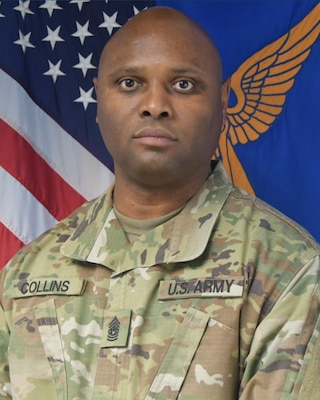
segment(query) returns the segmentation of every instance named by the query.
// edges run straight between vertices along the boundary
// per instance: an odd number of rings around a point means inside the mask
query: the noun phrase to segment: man
[[[206,33],[183,14],[167,8],[152,8],[131,19],[109,42],[103,52],[95,85],[98,102],[97,120],[105,143],[114,159],[116,184],[99,198],[85,205],[16,255],[1,274],[0,355],[0,399],[38,399],[177,399],[296,399],[310,388],[304,385],[314,343],[319,332],[319,248],[317,243],[301,228],[262,202],[233,187],[227,178],[221,163],[211,163],[211,156],[216,148],[223,125],[228,95],[228,81],[221,84],[221,68],[218,52]]]

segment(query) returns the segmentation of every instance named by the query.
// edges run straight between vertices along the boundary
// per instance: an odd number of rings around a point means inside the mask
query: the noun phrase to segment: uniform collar
[[[112,186],[108,191],[93,202],[89,203],[85,213],[77,228],[71,236],[61,247],[62,254],[71,258],[96,264],[100,264],[114,271],[114,275],[138,267],[149,267],[155,264],[184,262],[195,259],[204,252],[219,214],[232,189],[232,185],[220,161],[209,176],[203,187],[188,201],[183,209],[179,214],[162,225],[144,234],[132,243],[128,242],[119,222],[114,213],[112,206]]]

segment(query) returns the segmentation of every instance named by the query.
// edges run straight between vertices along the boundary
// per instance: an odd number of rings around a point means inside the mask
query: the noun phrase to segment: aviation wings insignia
[[[235,145],[257,140],[260,136],[267,131],[278,115],[282,112],[287,93],[293,85],[296,77],[311,50],[312,45],[318,39],[320,28],[320,4],[318,4],[301,22],[280,38],[259,51],[245,61],[231,77],[231,88],[237,97],[237,104],[233,107],[228,107],[226,115],[226,123],[221,135],[218,148],[213,158],[221,158],[228,173],[235,185],[241,187],[250,193],[255,193],[234,149]]]

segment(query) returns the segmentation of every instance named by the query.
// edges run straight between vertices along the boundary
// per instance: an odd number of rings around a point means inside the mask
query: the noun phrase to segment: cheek
[[[217,101],[215,105],[213,102],[212,107],[207,107],[206,117],[204,117],[205,124],[207,125],[207,131],[210,131],[209,136],[214,143],[219,139],[220,134],[222,130],[223,113],[222,106],[220,102],[221,101]]]
[[[98,97],[98,106],[97,110],[98,122],[101,130],[109,128],[125,127],[134,116],[134,110],[131,104],[127,102],[121,97],[114,95],[112,91],[109,91]]]
[[[198,114],[194,110],[194,119],[192,124],[189,119],[189,131],[192,136],[193,134],[193,142],[194,150],[197,149],[198,154],[203,154],[203,156],[212,156],[218,145],[221,131],[222,117],[219,113],[213,114],[212,110],[208,110],[206,111],[202,109]],[[196,133],[194,136],[194,131]]]
[[[99,127],[100,133],[105,144],[112,156],[112,154],[116,139],[119,137],[117,130],[119,126],[117,122],[117,117],[114,113],[109,115],[109,112],[105,110],[98,107],[97,118],[97,122]]]
[[[113,100],[112,96],[109,98],[105,95],[98,97],[97,120],[102,135],[111,130],[112,131],[117,125],[121,119],[120,115],[121,113],[121,107],[117,103],[117,102]]]
[[[105,120],[110,119],[114,114],[115,107],[115,103],[105,95],[103,96],[98,96],[97,100],[98,102],[97,108],[98,120],[100,124],[105,123]]]

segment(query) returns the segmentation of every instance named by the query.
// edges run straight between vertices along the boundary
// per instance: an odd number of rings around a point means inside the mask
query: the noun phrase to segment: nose
[[[168,89],[159,83],[154,83],[145,89],[142,99],[140,107],[140,115],[143,117],[151,117],[155,119],[159,119],[166,118],[170,117],[172,113],[172,106],[170,100],[170,94]]]

